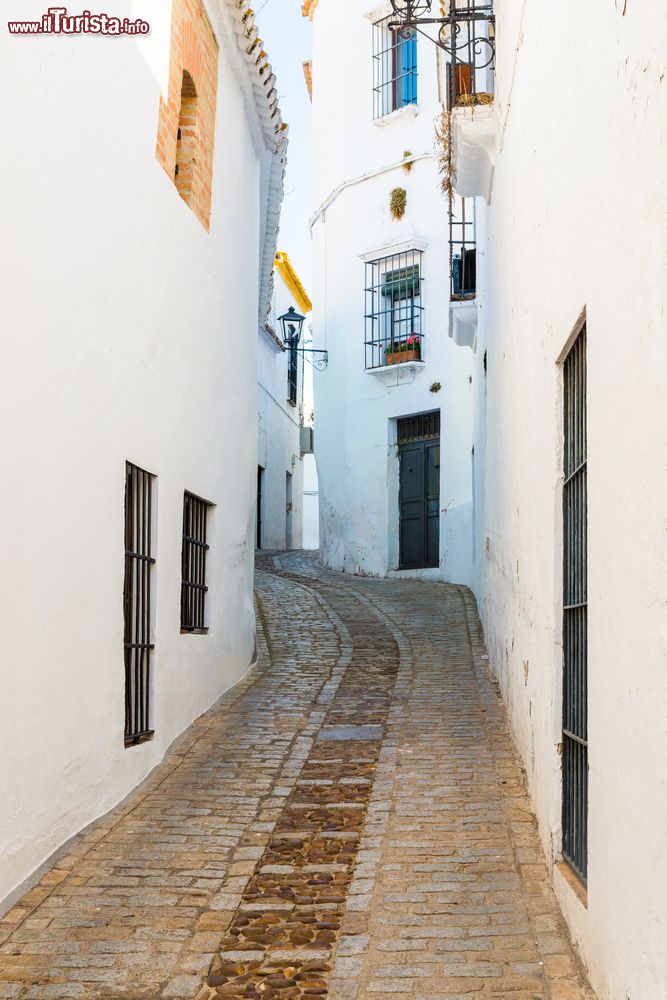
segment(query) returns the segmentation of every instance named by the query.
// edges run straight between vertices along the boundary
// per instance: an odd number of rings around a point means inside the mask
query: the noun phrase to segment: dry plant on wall
[[[403,155],[403,163],[402,168],[406,174],[410,173],[414,164],[412,158],[413,155],[411,151],[406,149]]]
[[[435,124],[436,154],[442,189],[443,193],[450,199],[453,195],[455,178],[452,157],[451,126],[451,112],[444,107]]]
[[[390,210],[393,218],[398,221],[398,220],[402,219],[405,213],[407,201],[407,191],[403,188],[397,187],[392,190],[390,198]]]

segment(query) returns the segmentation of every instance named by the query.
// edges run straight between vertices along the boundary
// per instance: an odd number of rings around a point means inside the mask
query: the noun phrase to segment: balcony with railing
[[[476,295],[476,248],[474,210],[474,205],[471,199],[462,198],[453,194],[450,198],[449,205],[450,286],[450,301],[463,301],[474,299]]]
[[[471,0],[456,0],[450,16],[440,31],[440,45],[450,57],[447,82],[451,153],[452,181],[457,192],[464,198],[482,196],[488,201],[490,196],[495,158],[495,108],[494,101],[495,23],[492,5],[480,5]]]
[[[477,309],[475,300],[477,288],[477,254],[474,207],[474,200],[463,198],[451,191],[449,201],[450,292],[450,336],[460,346],[475,347],[477,328]]]

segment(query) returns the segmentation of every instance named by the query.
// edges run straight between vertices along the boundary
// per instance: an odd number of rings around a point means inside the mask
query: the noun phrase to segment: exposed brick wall
[[[168,99],[161,97],[156,154],[158,161],[176,185],[177,190],[208,230],[210,222],[218,68],[218,46],[201,0],[173,0]],[[178,140],[179,121],[187,130],[188,162],[186,166],[187,183],[183,183],[183,146]],[[189,75],[196,91],[196,101],[185,89],[186,107],[182,110],[184,72]],[[178,156],[180,180],[174,175]],[[193,124],[192,110],[197,105]]]

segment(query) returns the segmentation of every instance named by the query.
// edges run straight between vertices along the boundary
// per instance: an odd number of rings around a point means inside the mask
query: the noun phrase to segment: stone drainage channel
[[[310,718],[310,728],[293,751],[291,764],[299,776],[287,797],[271,839],[246,887],[208,978],[208,996],[230,996],[266,1000],[326,996],[332,968],[333,953],[350,891],[363,896],[364,881],[352,874],[364,851],[363,837],[376,767],[381,755],[386,724],[399,667],[399,649],[391,632],[372,610],[352,594],[347,598],[328,586],[325,599],[343,621],[348,640],[342,644],[340,660],[319,697]]]

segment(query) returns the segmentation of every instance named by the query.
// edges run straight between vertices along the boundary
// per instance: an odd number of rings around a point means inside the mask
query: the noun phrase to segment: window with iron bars
[[[587,878],[588,858],[588,669],[587,570],[587,417],[586,330],[584,326],[565,359],[564,371],[563,592],[563,808],[562,812],[563,856],[585,883]]]
[[[298,341],[293,340],[288,344],[288,402],[293,406],[297,406],[298,396]]]
[[[151,675],[154,646],[152,639],[152,592],[155,561],[153,554],[153,496],[154,476],[130,463],[126,463],[125,492],[125,568],[123,601],[124,615],[125,717],[125,746],[134,746],[150,738],[154,734],[151,725]]]
[[[373,118],[378,119],[403,107],[417,103],[418,87],[417,54],[417,35],[415,29],[390,28],[389,26],[396,18],[389,16],[373,24]]]
[[[182,552],[181,626],[182,632],[202,633],[207,631],[206,607],[206,598],[208,591],[206,580],[207,556],[210,549],[207,540],[209,512],[212,504],[186,491],[184,495]]]
[[[452,192],[449,199],[450,255],[450,301],[458,301],[474,299],[476,295],[476,250],[474,204],[474,198],[462,198]]]
[[[409,250],[366,263],[365,311],[365,366],[367,370],[395,364],[419,361],[423,359],[422,251]]]
[[[439,438],[441,430],[441,415],[440,410],[399,419],[397,423],[397,445],[413,442]]]

